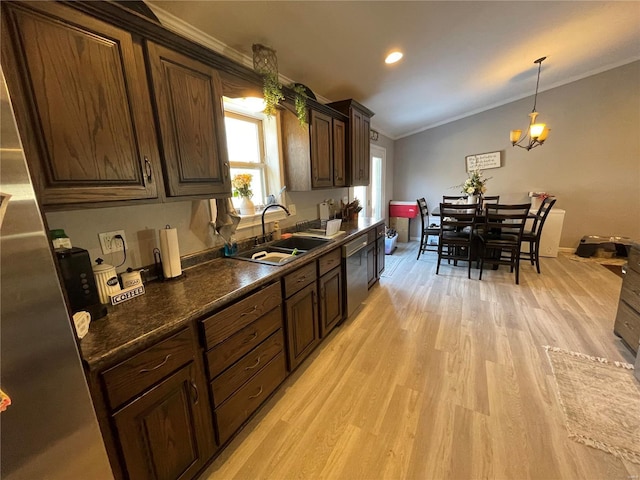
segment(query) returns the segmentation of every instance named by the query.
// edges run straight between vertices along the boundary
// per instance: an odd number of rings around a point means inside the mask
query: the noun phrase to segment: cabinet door
[[[220,80],[219,75],[213,68],[167,48],[148,42],[149,59],[153,86],[153,94],[156,105],[163,149],[165,181],[168,196],[211,195],[230,195],[231,191],[228,163]]]
[[[315,282],[295,294],[286,301],[287,319],[287,336],[288,358],[290,372],[299,365],[305,357],[309,355],[313,349],[320,341],[318,321],[317,288]]]
[[[320,332],[322,339],[331,331],[335,325],[341,321],[343,316],[343,287],[341,267],[337,267],[321,277],[319,281],[320,297]]]
[[[375,283],[377,279],[376,270],[376,246],[375,242],[367,245],[367,269],[368,287],[371,288]]]
[[[345,124],[342,120],[333,119],[333,185],[336,187],[342,187],[346,185],[346,166],[345,162],[346,156],[346,129]]]
[[[333,140],[332,117],[311,109],[311,152],[312,174],[312,188],[321,188],[333,186]]]
[[[379,279],[385,267],[385,236],[379,236],[377,240],[376,247],[377,260],[376,264],[377,274],[377,278]]]
[[[363,114],[355,109],[351,113],[350,123],[351,147],[351,170],[352,186],[361,186],[366,185],[363,181],[364,174],[362,158],[364,154],[364,147],[362,139],[363,123]]]
[[[2,62],[13,101],[27,156],[41,202],[45,205],[58,205],[158,197],[154,172],[159,158],[141,48],[128,32],[64,6],[50,2],[33,2],[26,8],[2,2]]]
[[[362,143],[361,150],[362,148],[361,165],[361,173],[359,179],[362,185],[369,185],[370,181],[370,162],[371,164],[370,155],[370,118],[363,114],[362,119],[360,138]]]
[[[114,418],[128,476],[133,479],[191,479],[211,456],[215,448],[212,422],[205,388],[197,375],[197,371],[193,362],[176,372],[116,413]]]

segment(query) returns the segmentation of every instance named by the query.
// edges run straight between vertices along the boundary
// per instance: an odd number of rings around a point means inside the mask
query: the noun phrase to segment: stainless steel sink
[[[276,241],[271,244],[271,247],[277,248],[288,249],[296,249],[299,251],[308,251],[326,244],[331,240],[317,239],[319,238],[297,237],[292,237],[287,239]]]
[[[257,247],[251,250],[241,253],[229,258],[234,258],[240,260],[277,266],[285,265],[308,252],[329,242],[329,240],[295,237],[287,239],[276,241],[268,245]]]

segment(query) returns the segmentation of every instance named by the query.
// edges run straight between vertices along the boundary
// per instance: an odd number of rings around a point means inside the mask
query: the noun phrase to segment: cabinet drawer
[[[375,242],[376,240],[377,235],[375,229],[372,229],[367,232],[367,236],[368,244],[371,244]]]
[[[634,309],[640,313],[640,274],[632,270],[628,269],[623,281],[620,297],[620,300],[624,301]]]
[[[385,226],[383,225],[378,225],[376,228],[376,235],[378,238],[386,236],[385,235]]]
[[[636,354],[640,340],[640,313],[636,312],[625,303],[621,301],[619,304],[618,310],[614,326],[614,332],[620,336],[631,348]]]
[[[284,277],[283,281],[284,283],[285,297],[289,297],[311,283],[316,280],[317,276],[316,271],[316,264],[314,262],[306,266],[302,267],[294,272]]]
[[[123,403],[151,386],[167,375],[194,358],[194,350],[193,339],[190,329],[185,329],[171,337],[147,349],[125,361],[105,371],[102,376],[105,385],[110,406],[114,409]]]
[[[635,248],[631,248],[629,253],[628,260],[628,267],[636,272],[640,273],[640,249]]]
[[[224,443],[283,381],[286,375],[285,352],[281,352],[257,374],[235,393],[222,405],[215,410],[215,414],[220,444]]]
[[[281,304],[281,291],[279,283],[276,283],[257,292],[212,316],[202,321],[206,343],[206,347],[210,348],[222,342],[238,331],[256,320],[277,306]]]
[[[318,275],[321,276],[338,266],[341,265],[341,248],[337,248],[332,251],[322,256],[318,261],[319,271]]]
[[[282,307],[278,306],[256,321],[241,330],[222,343],[218,345],[207,353],[208,370],[210,379],[214,378],[239,359],[258,345],[283,325],[282,314]]]
[[[211,383],[213,394],[214,406],[218,407],[235,391],[279,353],[284,351],[284,338],[282,329],[279,329],[266,340],[219,376]]]

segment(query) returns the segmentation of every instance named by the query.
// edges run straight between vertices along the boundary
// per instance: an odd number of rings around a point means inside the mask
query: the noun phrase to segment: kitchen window
[[[225,98],[224,102],[226,135],[231,177],[239,173],[249,173],[253,176],[251,187],[253,194],[252,200],[259,212],[265,203],[267,196],[271,194],[276,195],[276,201],[284,203],[284,198],[279,198],[278,194],[284,185],[282,174],[279,144],[278,115],[268,118],[262,113],[251,112]],[[240,202],[239,198],[233,197],[234,205],[238,206]]]
[[[260,223],[262,210],[268,196],[275,195],[277,203],[287,204],[283,194],[279,196],[284,186],[282,164],[280,156],[279,119],[277,114],[269,119],[261,112],[252,112],[224,97],[225,123],[231,178],[240,173],[248,173],[252,175],[251,190],[253,194],[252,200],[256,207],[256,216],[242,216],[243,220],[238,228],[246,228]],[[280,210],[269,210],[267,214],[268,221],[284,218],[284,213]],[[232,197],[233,205],[239,208],[240,198]]]

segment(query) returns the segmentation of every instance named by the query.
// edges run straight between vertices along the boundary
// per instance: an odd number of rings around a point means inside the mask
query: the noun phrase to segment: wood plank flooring
[[[541,259],[542,274],[523,261],[518,287],[505,267],[485,273],[481,282],[475,269],[468,281],[465,266],[442,265],[439,276],[435,275],[436,253],[429,252],[416,261],[417,243],[402,244],[390,257],[387,273],[371,291],[364,309],[335,330],[289,379],[204,473],[202,479],[560,479],[640,479],[640,467],[568,439],[551,371],[542,345],[550,345],[633,364],[633,356],[612,332],[622,280],[598,264],[576,262],[565,256]]]

